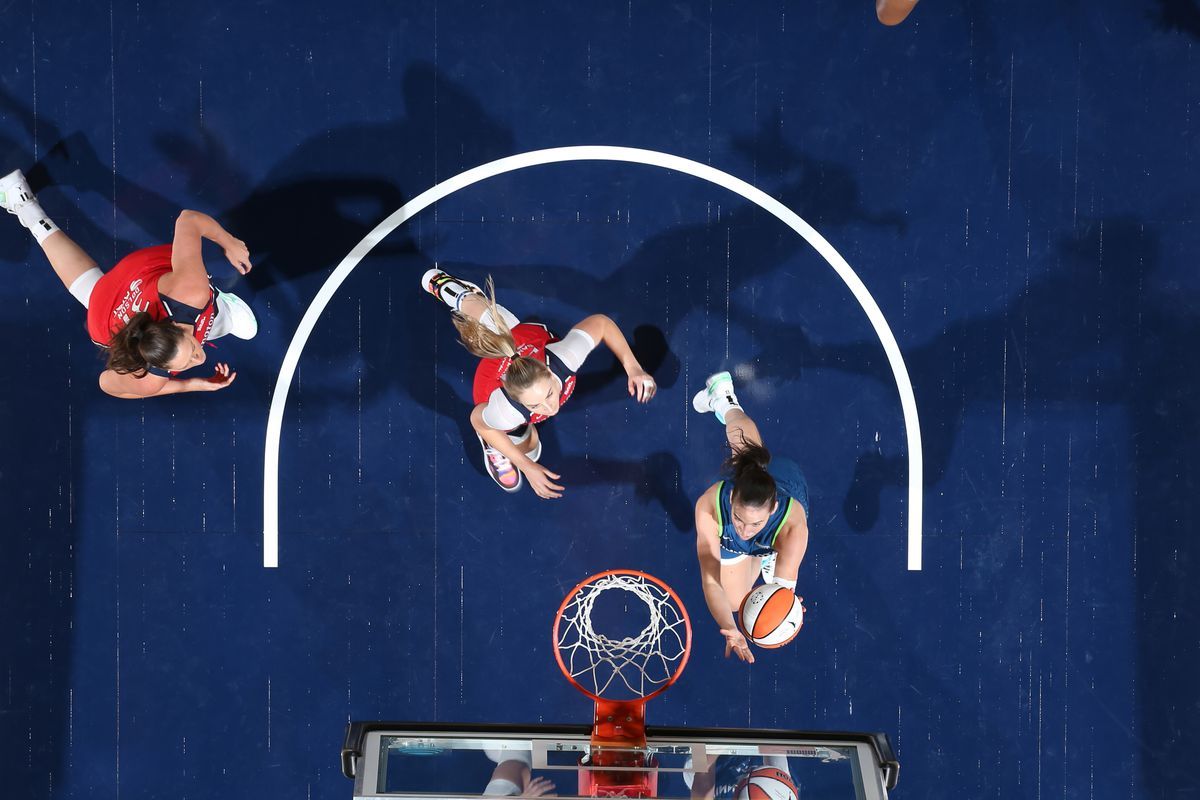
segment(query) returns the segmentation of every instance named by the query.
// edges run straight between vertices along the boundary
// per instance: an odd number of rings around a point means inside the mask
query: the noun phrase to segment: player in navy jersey
[[[720,372],[709,377],[705,387],[693,399],[694,408],[703,413],[712,412],[725,428],[730,454],[723,464],[730,478],[713,484],[696,502],[697,551],[704,594],[709,610],[726,640],[726,657],[735,652],[743,661],[753,662],[753,655],[733,616],[761,573],[764,581],[795,590],[799,567],[807,550],[809,505],[807,483],[798,465],[790,459],[772,457],[764,445],[758,427],[739,405],[729,372]]]
[[[425,272],[420,284],[454,311],[453,321],[467,350],[482,359],[474,374],[471,422],[483,449],[484,465],[494,482],[507,492],[517,492],[526,479],[540,498],[559,498],[564,490],[558,474],[537,463],[542,451],[535,425],[557,414],[574,393],[576,372],[597,344],[606,344],[626,370],[628,394],[642,404],[652,399],[658,389],[652,377],[641,367],[616,323],[603,314],[592,314],[578,323],[559,340],[543,324],[523,323],[497,302],[490,278],[486,295],[477,285],[435,269]]]

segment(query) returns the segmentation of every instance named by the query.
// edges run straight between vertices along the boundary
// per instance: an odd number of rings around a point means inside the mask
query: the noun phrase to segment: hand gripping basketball
[[[746,595],[739,609],[738,620],[748,639],[760,647],[779,648],[793,640],[803,626],[804,608],[802,602],[791,590],[776,584],[766,584],[758,587]]]

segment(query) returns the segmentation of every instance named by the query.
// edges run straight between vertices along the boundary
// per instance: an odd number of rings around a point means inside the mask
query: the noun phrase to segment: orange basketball
[[[777,584],[766,584],[758,587],[746,595],[739,610],[739,621],[746,637],[761,647],[772,648],[783,646],[794,638],[803,625],[803,605],[791,590]]]
[[[789,774],[775,767],[768,767],[764,766],[753,770],[739,782],[735,791],[735,800],[797,800],[799,794]]]

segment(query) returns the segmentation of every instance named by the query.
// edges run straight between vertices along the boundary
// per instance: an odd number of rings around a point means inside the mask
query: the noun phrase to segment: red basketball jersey
[[[559,341],[544,325],[533,323],[519,323],[511,331],[519,356],[540,359],[563,384],[559,404],[565,404],[573,393],[575,385],[575,375],[563,362],[546,350],[547,345]],[[501,377],[507,369],[511,359],[481,359],[476,371],[473,384],[473,400],[476,404],[488,402],[495,389],[502,389]],[[513,407],[534,424],[544,421],[546,416],[530,412],[505,393],[505,397]]]
[[[110,343],[113,335],[124,327],[135,314],[145,311],[156,321],[168,318],[169,314],[158,291],[158,281],[172,270],[172,245],[161,245],[135,251],[121,260],[95,284],[88,303],[87,326],[90,337],[98,344],[104,346]],[[193,333],[198,342],[204,342],[215,318],[215,304],[212,295],[193,323]]]

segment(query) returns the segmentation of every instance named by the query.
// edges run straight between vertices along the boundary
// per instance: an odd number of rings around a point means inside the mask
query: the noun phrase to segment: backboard
[[[544,788],[549,781],[559,798],[592,796],[593,772],[629,773],[630,780],[607,782],[650,785],[653,793],[639,795],[673,800],[734,797],[739,783],[755,768],[775,767],[787,773],[799,797],[809,799],[884,800],[897,781],[899,765],[885,734],[673,727],[646,727],[646,746],[633,751],[618,747],[599,753],[592,739],[591,725],[543,725],[353,722],[348,727],[342,751],[342,771],[354,781],[354,800],[378,798],[473,798],[526,792],[532,779],[541,778],[534,788]],[[606,766],[596,767],[597,755],[618,757],[598,759]]]

